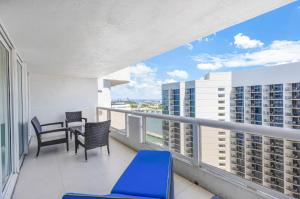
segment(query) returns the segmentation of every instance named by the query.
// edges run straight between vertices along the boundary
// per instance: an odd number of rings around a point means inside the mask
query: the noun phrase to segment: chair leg
[[[77,138],[75,141],[75,154],[77,154],[78,147]]]
[[[69,140],[68,134],[68,130],[66,130],[65,133],[66,139],[66,143],[67,151],[69,151],[69,143],[68,140],[69,142],[68,138]]]
[[[110,155],[110,151],[109,146],[108,144],[107,147],[108,155]]]
[[[85,159],[87,162],[87,150],[85,148]]]
[[[66,143],[67,151],[69,151],[69,143],[67,139]]]
[[[36,157],[38,157],[40,150],[40,146],[38,146],[38,151],[37,149]]]

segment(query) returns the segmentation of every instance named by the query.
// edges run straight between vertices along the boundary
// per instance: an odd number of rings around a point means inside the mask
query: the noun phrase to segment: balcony
[[[173,154],[175,175],[175,194],[177,199],[210,198],[216,194],[226,198],[234,199],[241,198],[246,199],[271,197],[286,199],[290,198],[253,176],[247,176],[249,168],[254,170],[258,167],[246,167],[251,163],[264,162],[264,147],[255,147],[259,152],[253,152],[246,148],[246,138],[253,134],[261,137],[263,142],[270,137],[292,141],[300,141],[299,134],[296,130],[290,130],[244,124],[138,112],[111,109],[111,87],[130,82],[129,66],[196,39],[204,37],[287,4],[291,0],[241,1],[205,1],[183,1],[132,1],[128,2],[106,1],[40,1],[34,0],[29,2],[15,1],[0,1],[0,74],[1,107],[0,127],[1,139],[0,199],[59,199],[64,192],[77,192],[103,194],[110,192],[112,186],[132,159],[138,149],[170,150]],[[65,111],[82,111],[90,122],[111,119],[111,156],[106,155],[105,151],[95,150],[89,152],[89,161],[85,163],[81,149],[78,155],[74,155],[74,141],[70,141],[71,149],[67,153],[62,145],[42,149],[39,158],[35,158],[36,142],[30,120],[36,115],[42,122],[63,121]],[[261,106],[262,87],[246,87],[244,96],[244,87],[236,88],[236,101],[229,103],[226,97],[225,110],[228,103],[235,107],[243,107],[245,95],[251,106]],[[176,88],[163,91],[164,114],[181,115],[181,95],[185,93]],[[147,122],[154,117],[162,127],[162,134],[150,131]],[[191,100],[195,92],[190,90],[186,99],[187,104],[193,104]],[[219,98],[232,89],[227,86],[217,90],[222,92]],[[235,122],[244,122],[244,114],[236,114]],[[290,100],[291,109],[300,106],[297,100]],[[262,161],[248,157],[260,154]],[[235,113],[243,113],[244,109],[237,108]],[[187,111],[188,115],[196,114],[192,109]],[[236,142],[231,142],[232,133],[236,138]],[[270,155],[269,159],[284,160]],[[268,174],[261,172],[262,179]],[[300,85],[291,85],[291,90]],[[185,123],[192,127],[185,129]]]
[[[112,113],[121,113],[126,115],[128,124],[124,131],[120,131],[116,127],[111,135],[115,139],[137,150],[141,148],[169,150],[173,152],[175,161],[175,172],[187,179],[200,185],[212,193],[221,192],[202,176],[207,172],[216,174],[218,177],[206,176],[212,177],[212,182],[221,180],[223,185],[231,189],[241,190],[236,184],[245,184],[252,189],[259,190],[258,192],[268,193],[276,198],[286,198],[284,186],[278,187],[276,180],[266,181],[261,179],[278,178],[284,185],[289,183],[284,180],[283,175],[291,175],[288,173],[284,173],[283,166],[292,160],[295,157],[290,158],[288,153],[285,160],[283,153],[283,147],[288,147],[293,143],[300,139],[299,135],[297,130],[259,126],[248,124],[242,124],[176,116],[151,114],[145,113],[134,113],[131,111],[102,108],[97,108],[98,114],[105,118],[97,118],[100,120],[115,119]],[[221,131],[228,131],[230,139],[220,142],[215,142],[218,144],[229,146],[231,153],[225,152],[222,157],[230,160],[229,168],[217,165],[211,159],[207,158],[206,153],[211,153],[209,149],[213,145],[208,141],[206,144],[205,138],[209,139],[209,134],[212,130]],[[189,126],[189,142],[182,138],[186,129],[181,127],[176,134],[170,130],[167,135],[173,139],[167,139],[160,142],[161,144],[154,143],[147,135],[152,132],[147,125],[148,119],[155,119],[158,121],[164,121],[181,126]],[[220,196],[231,198],[236,198],[224,189]],[[228,182],[235,182],[233,187],[229,186]],[[255,198],[260,196],[256,194],[250,197]],[[118,121],[120,126],[124,121]],[[246,189],[242,194],[248,193]],[[220,154],[215,154],[216,159]],[[222,159],[224,165],[227,162]],[[256,174],[262,175],[258,178]],[[135,118],[134,122],[131,117]],[[101,113],[106,111],[106,114]],[[296,174],[296,171],[291,174]],[[290,176],[295,178],[295,175]]]
[[[96,194],[104,194],[109,193],[117,180],[133,158],[136,152],[112,138],[110,139],[111,145],[111,153],[108,157],[105,146],[102,150],[97,149],[89,152],[89,158],[88,162],[84,162],[84,153],[80,148],[77,155],[74,154],[74,147],[72,142],[70,151],[66,153],[65,146],[59,145],[43,149],[39,157],[35,158],[36,148],[36,138],[33,136],[29,149],[29,153],[24,161],[22,170],[12,198],[15,199],[30,199],[34,198],[57,199],[67,192],[78,192]],[[175,174],[175,195],[177,199],[196,198],[210,199],[213,194],[187,180]]]

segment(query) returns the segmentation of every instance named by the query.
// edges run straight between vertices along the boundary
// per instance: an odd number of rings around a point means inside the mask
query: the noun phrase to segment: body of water
[[[147,132],[150,132],[154,134],[162,135],[162,120],[160,119],[151,118],[147,118],[146,122]]]

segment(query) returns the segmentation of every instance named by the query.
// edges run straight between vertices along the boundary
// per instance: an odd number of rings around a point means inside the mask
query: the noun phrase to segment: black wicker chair
[[[32,124],[35,131],[38,143],[38,148],[37,152],[36,157],[38,157],[40,150],[41,147],[52,145],[60,144],[65,143],[67,148],[67,151],[69,151],[68,134],[67,128],[63,128],[64,124],[63,122],[59,122],[44,124],[40,124],[39,119],[38,121],[37,117],[34,117],[31,121]],[[51,125],[61,125],[61,128],[49,130],[42,131],[42,127],[46,126],[50,126]],[[61,133],[56,133],[59,132]]]
[[[70,127],[70,123],[79,122],[85,121],[83,122],[87,123],[87,118],[83,118],[82,116],[82,112],[81,111],[78,111],[74,112],[65,112],[66,120],[65,118],[66,128]],[[72,140],[72,133],[70,133],[70,137]]]
[[[110,154],[109,145],[109,133],[110,125],[111,121],[109,119],[108,121],[93,123],[86,123],[85,126],[85,132],[83,133],[78,130],[75,130],[75,152],[77,155],[77,151],[80,144],[85,150],[85,160],[87,160],[87,150],[88,150],[104,146],[108,146],[107,147],[108,154]]]

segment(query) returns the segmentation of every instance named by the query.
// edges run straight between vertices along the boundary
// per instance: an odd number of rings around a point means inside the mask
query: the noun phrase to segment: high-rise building
[[[295,63],[250,70],[246,70],[235,72],[210,73],[202,79],[188,82],[165,84],[162,86],[164,114],[176,115],[225,121],[229,121],[282,128],[287,128],[300,129],[300,63]],[[201,145],[203,146],[201,152],[202,161],[209,164],[234,173],[246,179],[286,194],[296,198],[300,198],[300,142],[278,139],[275,137],[264,137],[246,132],[232,131],[201,127]],[[166,138],[166,143],[168,137],[174,138],[174,143],[172,149],[180,153],[187,155],[192,151],[192,124],[186,124],[184,125],[177,123],[173,129],[165,128],[164,134]],[[174,102],[174,92],[178,94]],[[172,112],[173,109],[178,111]]]
[[[300,63],[293,63],[284,65],[269,67],[253,70],[237,72],[232,73],[231,112],[231,120],[235,122],[245,123],[283,128],[291,128],[298,129],[300,126],[300,111],[300,75]],[[276,190],[296,198],[300,198],[300,150],[300,143],[274,138],[276,137],[263,137],[252,134],[244,134],[244,132],[232,132],[232,141],[231,168],[233,172],[242,177]]]
[[[230,102],[231,80],[231,73],[211,73],[207,75],[202,79],[188,82],[171,83],[162,85],[162,94],[163,114],[210,119],[216,119],[222,121],[230,121]],[[200,139],[203,146],[201,151],[202,161],[211,165],[230,171],[230,132],[226,130],[215,129],[207,127],[200,127],[200,131],[206,133],[201,135]],[[169,146],[172,150],[192,158],[193,146],[193,125],[169,121],[163,121],[163,135],[165,145],[168,145],[168,141],[170,138],[172,146]]]

